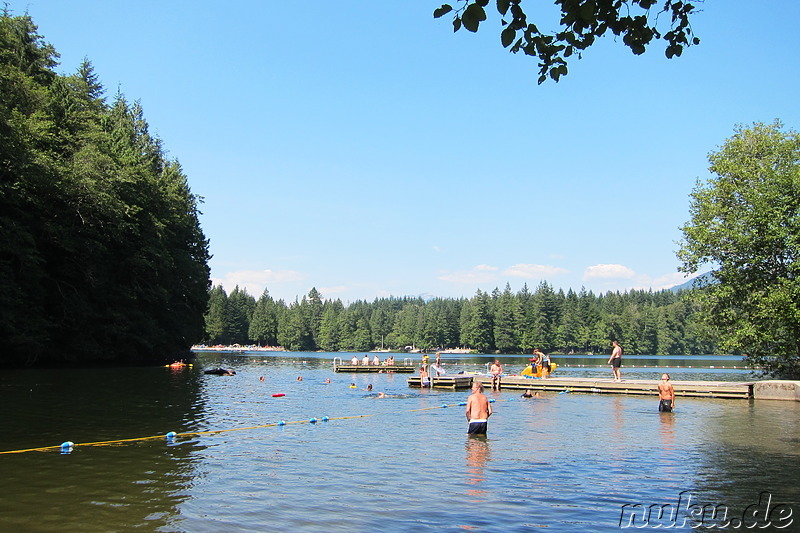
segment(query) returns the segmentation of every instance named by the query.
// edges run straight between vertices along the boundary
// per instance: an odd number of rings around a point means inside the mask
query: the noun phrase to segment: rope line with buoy
[[[305,423],[315,424],[319,421],[325,422],[337,420],[346,420],[371,417],[379,413],[353,415],[338,417],[332,417],[324,416],[320,419],[314,418],[291,421],[280,421],[256,426],[177,433],[171,431],[164,435],[159,435],[83,443],[74,443],[70,441],[66,441],[60,445],[14,450],[0,451],[0,454],[14,454],[39,451],[48,451],[59,450],[63,453],[70,453],[74,447],[117,445],[134,442],[161,439],[165,439],[170,442],[179,437],[183,438],[206,435],[211,435],[231,432],[251,430]],[[437,406],[413,409],[406,411],[395,411],[387,414],[396,414],[404,412],[412,412],[425,411],[456,406],[464,406],[467,402],[460,402],[456,404],[444,404]],[[494,404],[495,399],[488,400]]]

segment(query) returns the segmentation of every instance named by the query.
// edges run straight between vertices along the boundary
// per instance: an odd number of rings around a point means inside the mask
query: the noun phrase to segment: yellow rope
[[[272,423],[262,425],[238,428],[234,428],[193,432],[175,433],[173,438],[217,434],[229,432],[250,430],[294,424],[309,423],[311,419],[304,419],[295,421]],[[124,443],[157,439],[165,439],[166,435],[151,436],[74,444],[72,447],[83,446],[100,446],[120,444]],[[38,451],[60,450],[64,448],[62,445],[14,450],[0,451],[0,454],[14,454]],[[319,421],[345,420],[375,416],[375,412],[374,414],[356,415],[337,417],[328,417],[324,419],[314,419]],[[414,409],[407,412],[425,411],[449,407],[459,406],[460,404],[445,405]]]

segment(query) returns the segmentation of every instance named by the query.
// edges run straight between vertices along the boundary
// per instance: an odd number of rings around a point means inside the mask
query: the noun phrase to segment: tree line
[[[210,292],[204,342],[208,344],[250,344],[282,346],[292,351],[367,351],[380,348],[400,350],[410,347],[430,351],[464,346],[482,353],[525,353],[537,348],[549,353],[600,353],[609,351],[612,340],[618,340],[628,354],[676,355],[716,353],[716,345],[695,322],[696,307],[685,296],[684,292],[640,290],[595,294],[591,291],[556,290],[545,281],[532,290],[526,286],[514,293],[508,283],[503,291],[496,289],[490,293],[478,290],[472,298],[436,298],[428,300],[412,297],[379,298],[371,302],[361,300],[345,305],[339,300],[324,299],[316,289],[292,303],[273,299],[266,289],[258,299],[236,286],[229,296],[222,286],[214,286]]]
[[[208,243],[198,223],[198,198],[191,193],[179,162],[167,158],[160,139],[151,134],[140,104],[130,102],[120,93],[109,104],[91,63],[85,59],[73,75],[56,74],[58,53],[41,37],[29,16],[12,16],[7,7],[0,14],[0,240],[0,365],[100,363],[127,364],[157,363],[185,354],[202,335],[209,288]]]

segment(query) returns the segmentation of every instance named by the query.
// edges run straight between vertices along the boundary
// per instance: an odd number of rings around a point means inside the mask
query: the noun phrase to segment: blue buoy
[[[466,406],[467,404],[467,402],[459,402],[459,404],[457,405],[462,406]]]
[[[70,448],[74,447],[74,443],[70,441],[66,441],[61,444],[61,448]]]
[[[323,422],[325,422],[329,421],[329,417],[325,416],[323,416],[322,419]]]
[[[491,403],[493,403],[497,400],[495,399],[490,399],[489,402]]]
[[[317,422],[317,419],[312,417],[309,421],[309,422],[313,424]]]
[[[282,420],[278,422],[278,425],[281,426],[286,425],[286,422]]]
[[[447,404],[442,404],[441,406],[442,408],[446,408],[447,406]]]
[[[177,435],[177,433],[173,431],[171,431],[166,434],[166,438],[172,440],[170,439],[174,439]]]

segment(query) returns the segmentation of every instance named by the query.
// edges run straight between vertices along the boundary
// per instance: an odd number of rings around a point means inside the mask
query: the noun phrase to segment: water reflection
[[[490,450],[488,437],[479,435],[473,435],[466,438],[465,448],[466,452],[466,470],[469,475],[466,482],[472,485],[479,485],[486,479],[484,472],[486,464],[490,457]],[[467,494],[473,495],[486,493],[484,490],[470,489]]]
[[[661,445],[663,449],[672,450],[675,448],[675,437],[674,433],[675,419],[675,412],[659,412],[660,424],[660,429]]]

